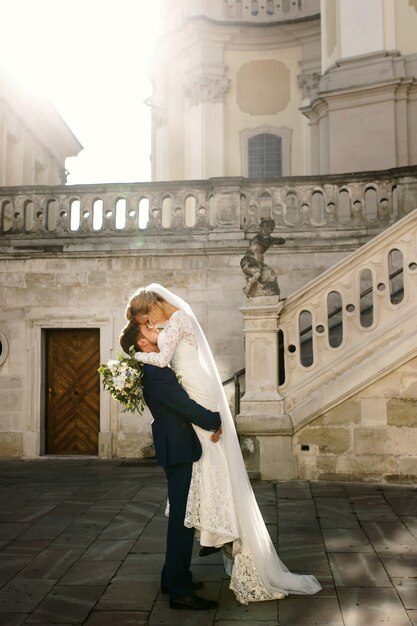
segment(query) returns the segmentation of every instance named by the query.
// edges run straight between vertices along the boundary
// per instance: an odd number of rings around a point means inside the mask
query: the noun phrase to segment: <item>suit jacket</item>
[[[202,450],[197,436],[191,425],[193,423],[206,430],[217,430],[222,423],[218,412],[209,411],[191,399],[183,388],[178,382],[174,373],[169,367],[162,368],[145,363],[143,370],[143,385],[145,401],[153,416],[152,429],[155,449],[158,463],[164,467],[183,463],[192,463],[200,458]]]

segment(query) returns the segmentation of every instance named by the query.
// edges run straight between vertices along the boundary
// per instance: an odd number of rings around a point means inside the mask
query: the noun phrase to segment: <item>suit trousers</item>
[[[164,467],[167,478],[168,486],[169,510],[165,564],[161,573],[161,584],[168,588],[169,595],[173,599],[187,596],[191,593],[192,577],[190,569],[194,536],[194,528],[188,528],[184,526],[186,507],[192,472],[192,462]]]

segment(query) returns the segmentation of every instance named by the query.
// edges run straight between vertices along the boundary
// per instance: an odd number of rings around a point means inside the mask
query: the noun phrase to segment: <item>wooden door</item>
[[[96,329],[47,329],[46,339],[46,453],[65,455],[97,455],[98,451],[100,380],[97,370],[100,357],[100,331]]]

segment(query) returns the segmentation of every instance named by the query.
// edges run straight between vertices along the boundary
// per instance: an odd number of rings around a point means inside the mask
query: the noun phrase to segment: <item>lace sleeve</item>
[[[185,314],[180,311],[174,312],[163,331],[164,335],[164,339],[162,347],[159,353],[154,352],[150,353],[137,352],[135,358],[140,362],[150,364],[159,367],[166,367],[170,362],[175,351],[177,344],[182,337],[186,329],[186,319],[184,319]]]

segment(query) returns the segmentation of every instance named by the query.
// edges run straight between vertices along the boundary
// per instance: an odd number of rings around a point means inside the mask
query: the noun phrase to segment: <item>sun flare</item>
[[[149,179],[150,127],[150,111],[143,101],[151,95],[151,84],[146,74],[158,29],[158,2],[143,0],[73,0],[69,3],[62,0],[0,0],[0,14],[3,27],[0,42],[1,63],[6,71],[33,93],[47,98],[53,103],[84,147],[79,156],[68,160],[71,175],[68,182],[98,182]]]

